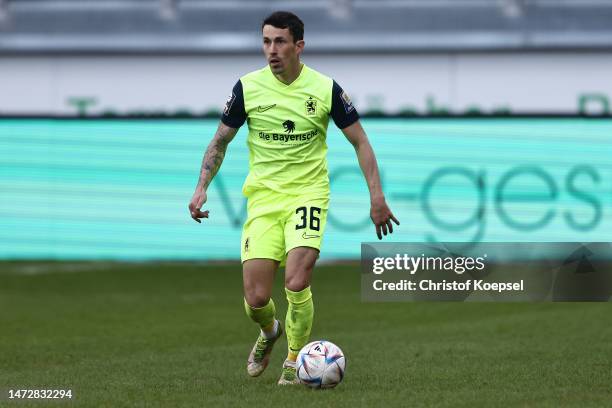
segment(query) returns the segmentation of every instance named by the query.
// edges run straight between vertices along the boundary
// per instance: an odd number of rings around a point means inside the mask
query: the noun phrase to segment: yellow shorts
[[[314,248],[320,250],[326,222],[329,199],[326,197],[306,195],[287,195],[268,190],[258,190],[249,195],[247,208],[248,216],[243,228],[241,243],[241,258],[242,262],[250,259],[261,258],[276,260],[284,264],[287,254],[291,249],[302,246]]]

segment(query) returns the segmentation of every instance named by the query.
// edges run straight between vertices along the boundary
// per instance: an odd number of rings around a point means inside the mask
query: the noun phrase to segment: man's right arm
[[[238,130],[245,123],[247,114],[246,116],[243,91],[240,79],[235,85],[230,96],[227,100],[224,108],[220,123],[213,139],[209,145],[202,161],[199,180],[189,206],[191,216],[195,221],[199,223],[201,218],[208,218],[208,211],[201,211],[201,207],[205,203],[207,198],[206,191],[213,178],[217,173],[223,161],[228,144],[232,141]]]
[[[198,184],[196,189],[202,189],[206,190],[212,179],[217,173],[223,161],[228,144],[232,141],[238,130],[238,129],[230,127],[221,122],[219,125],[214,137],[208,146],[203,159],[202,162]]]
[[[208,211],[201,211],[202,205],[206,202],[207,196],[206,191],[213,178],[217,173],[223,161],[228,144],[232,141],[238,130],[238,129],[230,127],[221,122],[212,140],[208,146],[203,158],[198,182],[190,203],[189,208],[191,216],[196,222],[201,223],[200,218],[208,218]]]

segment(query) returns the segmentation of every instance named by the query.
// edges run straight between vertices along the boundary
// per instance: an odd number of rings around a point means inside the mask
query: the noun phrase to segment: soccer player
[[[278,384],[297,384],[295,363],[298,352],[308,341],[313,321],[314,310],[310,284],[312,272],[318,256],[325,227],[329,200],[329,182],[326,158],[326,132],[330,116],[356,150],[358,160],[368,185],[371,203],[370,215],[379,238],[393,232],[392,221],[399,224],[387,205],[382,191],[376,159],[351,100],[336,82],[303,64],[299,59],[305,44],[303,39],[304,25],[297,16],[289,12],[275,12],[266,18],[262,23],[263,49],[268,65],[239,79],[226,103],[218,129],[204,156],[199,180],[189,206],[191,217],[198,222],[210,213],[201,209],[207,198],[207,188],[220,167],[227,147],[246,120],[248,126],[249,172],[242,190],[247,199],[248,216],[243,228],[241,243],[241,257],[243,268],[244,304],[247,315],[262,328],[247,361],[247,371],[250,376],[259,376],[267,367],[273,345],[283,333],[271,295],[274,277],[279,265],[285,264],[285,290],[288,303],[285,325],[288,343],[288,354],[283,366]]]

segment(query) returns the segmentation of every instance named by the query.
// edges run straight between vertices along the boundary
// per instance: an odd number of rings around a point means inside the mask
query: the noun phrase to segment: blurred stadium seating
[[[277,9],[288,9],[297,12],[307,24],[309,50],[317,52],[360,51],[485,50],[598,49],[612,47],[612,0],[372,0],[260,1],[238,0],[224,1],[202,0],[0,0],[0,53],[44,53],[105,52],[130,53],[183,52],[187,53],[226,52],[231,53],[258,52],[257,19],[252,18]]]

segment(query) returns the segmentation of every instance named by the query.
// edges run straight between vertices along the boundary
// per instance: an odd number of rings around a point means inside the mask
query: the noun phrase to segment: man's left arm
[[[370,195],[370,199],[371,205],[370,214],[372,221],[376,227],[376,231],[379,241],[383,236],[393,232],[392,220],[398,225],[400,224],[391,211],[386,202],[382,190],[377,162],[374,152],[369,142],[366,134],[359,120],[344,128],[341,129],[345,136],[354,147],[358,158],[359,164],[367,183]]]

